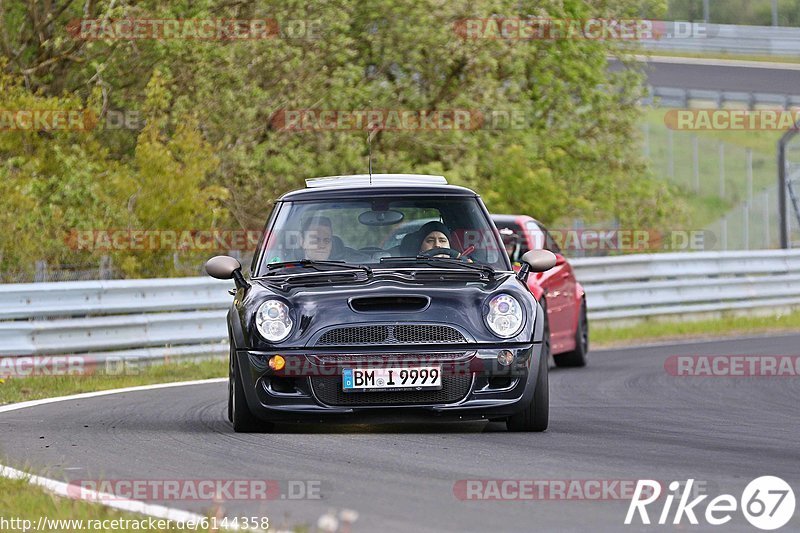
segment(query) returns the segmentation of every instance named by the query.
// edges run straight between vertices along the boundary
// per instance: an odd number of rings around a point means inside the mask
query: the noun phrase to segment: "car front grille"
[[[446,344],[455,344],[467,342],[464,336],[456,329],[450,326],[434,324],[403,324],[399,325],[374,325],[342,327],[326,331],[316,342],[316,346],[343,346],[366,345],[410,344],[427,344],[431,343]]]
[[[472,374],[462,374],[442,377],[442,389],[438,390],[417,391],[413,390],[388,392],[355,392],[345,393],[342,389],[342,380],[340,376],[332,377],[310,377],[314,394],[322,403],[332,406],[363,406],[440,404],[455,403],[466,397],[470,390],[472,382]]]
[[[310,356],[316,363],[327,364],[354,363],[402,363],[406,362],[423,363],[429,363],[464,360],[474,355],[476,352],[436,352],[434,353],[391,353],[369,354],[318,354]]]

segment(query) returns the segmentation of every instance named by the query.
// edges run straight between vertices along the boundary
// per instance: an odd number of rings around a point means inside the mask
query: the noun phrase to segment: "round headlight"
[[[513,337],[519,333],[522,328],[524,317],[521,304],[513,297],[507,294],[502,294],[491,299],[488,304],[489,310],[485,318],[489,329],[498,336],[504,338],[508,338]]]
[[[256,326],[259,332],[264,339],[272,343],[280,342],[286,339],[290,335],[293,325],[288,306],[279,300],[266,300],[258,309],[255,316]]]

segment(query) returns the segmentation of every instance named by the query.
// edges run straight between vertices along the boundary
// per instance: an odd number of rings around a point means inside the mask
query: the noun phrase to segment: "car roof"
[[[519,225],[521,221],[522,222],[526,222],[531,221],[536,223],[540,228],[544,228],[543,224],[536,219],[527,215],[519,215],[497,214],[490,214],[491,217],[496,226],[502,225],[515,224]]]
[[[307,180],[307,188],[289,192],[280,197],[277,201],[290,201],[336,199],[356,199],[367,196],[445,196],[478,197],[476,193],[468,188],[448,184],[443,177],[411,174],[373,174],[370,181],[370,175],[359,175],[331,176]]]

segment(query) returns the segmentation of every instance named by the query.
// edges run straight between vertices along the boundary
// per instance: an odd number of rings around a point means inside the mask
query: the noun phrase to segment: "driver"
[[[423,225],[417,232],[420,239],[419,250],[419,254],[437,248],[443,248],[450,249],[451,232],[445,225],[437,221],[432,221]],[[438,254],[434,257],[450,257],[446,254]]]
[[[312,260],[324,261],[330,258],[333,246],[333,241],[332,224],[330,218],[323,216],[314,216],[305,220],[302,225],[301,244],[305,258]]]

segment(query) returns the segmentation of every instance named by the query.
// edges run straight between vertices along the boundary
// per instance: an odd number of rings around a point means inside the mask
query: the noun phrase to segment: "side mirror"
[[[553,268],[557,262],[557,256],[550,251],[538,249],[540,250],[530,250],[521,257],[522,267],[517,274],[517,278],[524,282],[530,272],[543,272]]]
[[[234,279],[237,286],[241,288],[249,286],[241,272],[241,263],[236,259],[229,256],[222,255],[216,256],[208,260],[205,265],[206,272],[212,277],[219,279]]]
[[[556,257],[556,261],[555,266],[559,266],[565,264],[566,262],[566,258],[561,254],[556,252],[555,257]]]

